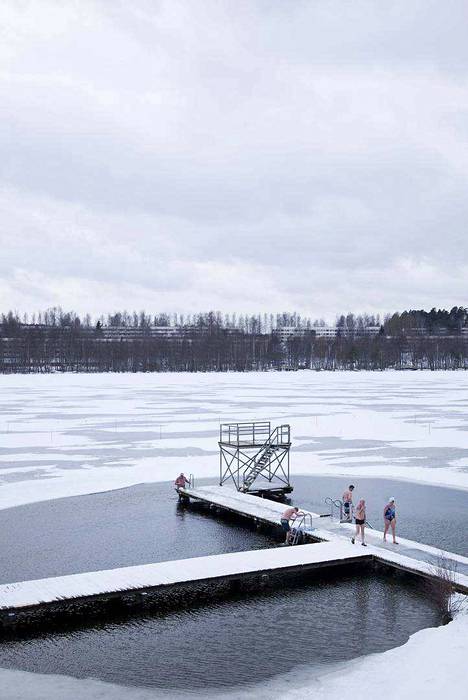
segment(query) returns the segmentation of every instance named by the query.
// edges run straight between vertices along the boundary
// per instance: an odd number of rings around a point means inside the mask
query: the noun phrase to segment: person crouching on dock
[[[291,530],[290,523],[290,519],[294,521],[301,512],[298,507],[288,507],[284,512],[281,517],[281,526],[286,537],[285,544],[289,543],[290,532]]]
[[[355,511],[355,518],[356,530],[355,534],[351,539],[352,544],[355,544],[355,541],[358,537],[361,533],[361,542],[362,546],[367,546],[365,542],[365,529],[366,515],[365,500],[361,499],[358,504]]]
[[[183,499],[182,498],[182,494],[180,493],[180,489],[185,488],[185,485],[190,483],[189,479],[185,477],[184,473],[180,473],[180,474],[176,479],[174,483],[176,492],[177,492],[179,496],[179,500]]]

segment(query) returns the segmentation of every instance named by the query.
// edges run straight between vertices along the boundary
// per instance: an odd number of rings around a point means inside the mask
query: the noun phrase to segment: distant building
[[[354,329],[354,335],[359,336],[375,336],[380,333],[381,325],[370,325],[368,326]]]
[[[309,329],[299,328],[295,326],[283,326],[272,330],[272,335],[277,336],[282,342],[286,341],[290,338],[295,337],[305,337],[311,334],[311,330]]]
[[[358,327],[351,329],[344,327],[319,326],[314,328],[316,337],[335,338],[338,336],[345,337],[353,336],[356,337],[375,336],[380,333],[381,325],[371,325],[373,326]]]
[[[316,337],[335,338],[338,332],[338,328],[334,327],[326,326],[319,326],[314,328]]]
[[[146,338],[167,338],[180,336],[180,329],[172,326],[153,326],[144,328],[127,326],[103,326],[98,332],[102,339],[108,341],[125,341],[142,340]]]

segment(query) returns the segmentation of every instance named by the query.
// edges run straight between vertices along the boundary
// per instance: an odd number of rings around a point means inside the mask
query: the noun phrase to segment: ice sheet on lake
[[[219,421],[270,419],[273,423],[290,422],[293,438],[292,473],[401,478],[468,489],[468,449],[466,435],[468,428],[468,374],[463,372],[409,373],[320,373],[304,371],[295,373],[206,374],[0,375],[0,507],[124,487],[144,482],[171,480],[180,469],[204,478],[218,475],[217,442]]]

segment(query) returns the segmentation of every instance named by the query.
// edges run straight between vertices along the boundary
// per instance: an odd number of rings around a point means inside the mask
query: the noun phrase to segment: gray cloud
[[[0,227],[0,300],[3,308],[34,309],[50,303],[96,312],[122,307],[190,311],[206,308],[247,311],[295,308],[303,313],[332,316],[343,309],[384,311],[399,308],[463,303],[466,292],[468,136],[467,47],[468,10],[465,2],[305,2],[210,2],[166,1],[57,3],[53,1],[7,2],[1,4],[0,81]]]

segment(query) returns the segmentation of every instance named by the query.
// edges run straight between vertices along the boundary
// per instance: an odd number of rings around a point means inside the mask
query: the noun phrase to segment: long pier
[[[399,545],[382,543],[382,533],[374,530],[366,530],[368,546],[353,545],[350,540],[354,527],[310,512],[303,530],[306,540],[315,543],[291,547],[280,546],[274,548],[200,557],[12,583],[0,585],[0,628],[20,627],[42,620],[95,611],[97,607],[120,605],[125,608],[142,605],[151,600],[158,606],[165,598],[180,599],[195,591],[210,589],[222,585],[230,591],[247,581],[254,589],[261,588],[270,577],[287,574],[307,574],[318,570],[322,572],[335,568],[378,564],[431,580],[444,579],[444,571],[449,571],[453,589],[468,595],[468,558],[399,537]],[[278,528],[284,504],[236,491],[229,487],[207,486],[195,489],[189,487],[181,492],[186,499],[203,504],[209,508],[235,514],[259,525],[265,524]]]
[[[404,538],[398,537],[398,545],[383,542],[383,533],[377,530],[366,528],[366,537],[368,547],[364,550],[369,552],[377,562],[428,578],[437,578],[437,572],[442,562],[452,574],[454,590],[468,594],[468,558],[460,555]],[[187,488],[183,490],[183,495],[192,500],[251,519],[259,523],[263,522],[272,525],[278,525],[285,508],[284,504],[251,495],[242,494],[229,487],[207,486],[196,489]],[[360,544],[351,545],[350,540],[356,526],[346,523],[340,523],[330,518],[324,518],[323,515],[301,509],[312,517],[313,528],[304,528],[304,533],[310,541],[326,543],[338,543],[347,544],[352,549],[361,548]]]

